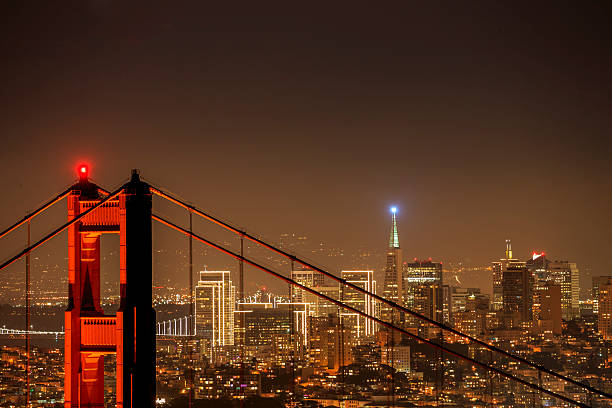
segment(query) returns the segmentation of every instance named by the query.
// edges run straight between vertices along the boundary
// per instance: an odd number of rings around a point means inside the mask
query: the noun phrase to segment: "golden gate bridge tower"
[[[148,184],[141,181],[137,171],[133,171],[131,179],[114,197],[88,180],[88,166],[79,166],[79,182],[73,185],[68,196],[68,221],[72,220],[93,207],[99,206],[68,227],[69,267],[69,299],[65,317],[65,363],[64,408],[83,407],[104,407],[104,355],[116,354],[116,407],[129,408],[135,406],[155,406],[155,312],[152,307],[152,230],[151,225],[152,197]],[[120,305],[115,315],[105,315],[100,305],[100,236],[108,233],[120,235]]]

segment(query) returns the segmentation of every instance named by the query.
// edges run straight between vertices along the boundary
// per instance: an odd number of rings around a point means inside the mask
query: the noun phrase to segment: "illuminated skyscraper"
[[[492,304],[493,310],[501,310],[503,307],[503,287],[502,282],[504,270],[510,265],[517,262],[519,266],[524,264],[517,259],[513,258],[511,240],[507,239],[506,242],[505,258],[503,258],[498,261],[492,263],[493,281],[493,295]]]
[[[326,300],[319,297],[316,297],[314,305],[312,307],[312,315],[317,316],[327,316],[330,314],[338,314],[338,306]],[[340,284],[328,286],[321,286],[317,287],[317,291],[322,294],[336,300],[340,300]]]
[[[341,290],[342,301],[347,304],[363,312],[376,317],[376,300],[369,296],[347,287],[342,287]],[[352,330],[355,338],[359,338],[375,334],[375,323],[371,320],[357,314],[344,311],[341,315],[343,324]],[[369,270],[363,271],[341,271],[341,277],[349,282],[370,292],[376,294],[376,282],[373,278],[374,271]]]
[[[403,305],[403,298],[402,263],[402,252],[400,248],[398,228],[396,217],[397,207],[391,207],[392,221],[389,243],[384,271],[384,276],[383,297],[396,303]],[[387,321],[398,320],[399,314],[393,312],[389,306],[383,305],[381,308],[381,319]]]
[[[324,276],[321,274],[312,270],[296,270],[291,272],[291,279],[302,285],[303,285],[309,288],[315,288],[324,286]],[[297,303],[301,303],[305,302],[310,303],[314,303],[317,296],[299,288],[291,285],[291,301]]]
[[[294,286],[290,286],[290,298],[292,303],[301,304],[308,304],[309,315],[316,316],[326,316],[330,313],[337,313],[337,306],[332,303],[325,300],[316,295]],[[308,270],[297,270],[291,272],[291,279],[309,288],[315,289],[319,293],[323,294],[334,299],[339,299],[339,285],[325,286],[324,276],[316,271]]]
[[[425,284],[442,284],[442,264],[438,262],[434,262],[430,259],[425,261],[420,261],[415,259],[413,262],[409,262],[404,265],[403,278],[404,281],[403,286],[405,290],[404,295],[404,302],[408,302],[408,292],[409,286],[414,284],[418,285]]]
[[[437,321],[444,322],[444,289],[442,283],[442,264],[437,262],[432,262],[431,259],[426,261],[417,261],[405,263],[403,270],[403,302],[406,307]],[[430,331],[428,326],[414,316],[405,316],[404,324],[409,328],[419,329],[422,334],[428,337],[435,334],[435,330]],[[448,314],[448,303],[446,307]]]
[[[200,279],[195,289],[196,323],[196,335],[202,338],[209,340],[212,347],[234,345],[234,318],[235,296],[235,288],[232,284],[229,271],[200,271]]]
[[[338,368],[352,364],[353,359],[352,354],[352,349],[349,345],[353,343],[351,330],[345,327],[339,320],[337,315],[328,315],[330,316],[318,317],[312,316],[308,318],[308,357],[309,363],[313,366],[328,369],[338,370]]]
[[[561,308],[562,318],[566,320],[570,320],[579,316],[579,298],[580,294],[579,277],[579,272],[576,263],[564,261],[550,261],[549,268],[550,279],[561,286]]]
[[[561,286],[561,311],[563,320],[570,320],[579,316],[579,296],[580,292],[579,279],[579,271],[575,262],[563,261],[551,261],[547,259],[545,253],[538,253],[534,252],[532,258],[525,263],[534,276],[536,282],[546,282],[551,281]]]
[[[478,334],[483,330],[478,319],[485,319],[486,314],[489,310],[490,304],[490,295],[486,294],[482,294],[480,288],[471,288],[451,287],[450,292],[449,308],[450,310],[450,319],[456,327],[469,330],[465,333]]]
[[[247,355],[251,357],[261,353],[267,358],[271,357],[279,361],[284,361],[290,351],[292,343],[306,345],[307,337],[306,324],[311,305],[307,303],[291,303],[285,298],[262,292],[258,292],[253,295],[247,296],[239,305],[245,317],[245,340]],[[271,345],[275,350],[272,356],[270,350],[262,349]]]
[[[552,337],[554,335],[560,335],[562,331],[562,325],[561,320],[562,316],[561,309],[561,286],[553,281],[540,281],[535,281],[533,295],[533,312],[534,328],[540,333],[547,334]]]
[[[599,296],[598,301],[599,305],[598,322],[598,328],[600,333],[604,340],[612,340],[612,282],[599,286]]]
[[[546,281],[550,280],[549,266],[550,262],[547,258],[545,252],[538,253],[533,251],[532,258],[527,260],[526,263],[527,268],[533,273],[535,281]]]
[[[460,307],[453,315],[454,326],[458,330],[464,333],[474,336],[479,336],[485,332],[486,326],[486,317],[489,310],[489,296],[478,293],[472,293],[465,298],[465,302],[462,308]],[[456,339],[462,341],[464,339]]]
[[[594,314],[598,314],[599,310],[599,291],[601,286],[608,285],[612,285],[612,276],[599,276],[592,278],[592,288],[593,310]]]
[[[503,311],[507,313],[518,315],[522,321],[528,321],[532,320],[533,302],[533,286],[534,282],[532,273],[525,265],[525,263],[516,262],[512,262],[503,270],[502,281]]]
[[[290,308],[255,308],[245,311],[245,340],[246,352],[249,357],[254,356],[261,358],[256,351],[262,352],[273,361],[284,362],[288,360],[291,354],[292,344],[297,339],[297,335],[292,329],[292,312]]]
[[[245,325],[246,329],[245,344],[247,347],[252,346],[262,347],[271,345],[281,339],[289,345],[291,330],[291,310],[287,308],[282,309],[278,308],[254,308],[245,312]]]
[[[404,291],[403,295],[404,303],[407,307],[438,321],[443,322],[443,305],[442,270],[442,264],[431,260],[423,261],[415,261],[404,264],[403,279],[403,287]]]

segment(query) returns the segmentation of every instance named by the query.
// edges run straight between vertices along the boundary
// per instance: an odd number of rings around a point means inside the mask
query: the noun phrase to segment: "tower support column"
[[[122,349],[121,379],[118,366],[118,382],[122,380],[121,396],[123,408],[135,407],[134,398],[138,399],[138,406],[155,407],[155,366],[156,362],[155,333],[156,318],[152,303],[152,196],[148,185],[140,180],[138,173],[134,170],[130,182],[126,184],[124,192],[125,212],[121,217],[122,228],[125,232],[122,236],[122,252],[125,256],[122,262],[121,283],[121,304],[117,316],[121,333],[118,339]]]

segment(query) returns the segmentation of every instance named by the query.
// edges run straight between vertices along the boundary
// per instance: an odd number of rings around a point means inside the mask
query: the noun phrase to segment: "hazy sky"
[[[2,169],[0,223],[5,226],[73,182],[76,163],[89,161],[95,181],[112,188],[129,176],[130,168],[140,168],[144,177],[245,228],[275,239],[283,232],[292,231],[351,249],[363,245],[383,251],[388,238],[389,205],[399,205],[400,240],[405,256],[446,260],[462,257],[483,264],[503,255],[504,239],[512,238],[517,256],[525,259],[533,249],[545,249],[552,258],[565,258],[592,268],[593,275],[612,274],[610,247],[611,220],[610,107],[612,60],[610,50],[609,11],[597,2],[446,2],[234,3],[224,9],[201,2],[143,2],[138,6],[120,1],[79,1],[71,2],[16,2],[2,5],[0,31]]]

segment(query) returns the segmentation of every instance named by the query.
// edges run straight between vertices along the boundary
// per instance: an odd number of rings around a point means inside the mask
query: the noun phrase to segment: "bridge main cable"
[[[590,406],[517,377],[512,374],[448,348],[442,344],[438,344],[385,321],[375,317],[340,301],[318,292],[313,289],[301,284],[296,281],[255,262],[250,259],[223,247],[205,238],[199,236],[153,213],[151,218],[175,230],[193,238],[211,247],[236,259],[244,262],[254,267],[270,274],[290,284],[315,295],[340,307],[371,320],[379,324],[413,338],[418,341],[433,347],[485,369],[496,373],[502,376],[531,388],[580,407],[589,408]]]
[[[282,256],[320,273],[350,288],[368,296],[391,307],[401,311],[442,329],[469,340],[489,350],[494,351],[500,354],[569,383],[582,388],[606,398],[612,399],[612,394],[607,393],[591,386],[580,382],[568,377],[495,346],[469,335],[412,310],[404,307],[379,295],[372,293],[361,287],[351,283],[339,277],[293,255],[227,223],[196,208],[171,195],[151,186],[151,191],[155,194],[172,202],[224,228],[241,236]]]
[[[60,201],[68,195],[72,189],[72,186],[44,204],[39,208],[33,212],[27,215],[20,220],[8,227],[0,233],[0,238],[2,238],[10,233],[25,223],[29,221],[55,204]]]
[[[48,234],[35,243],[29,246],[16,255],[1,264],[0,265],[0,271],[6,267],[46,242],[86,216],[93,211],[101,206],[108,201],[120,194],[124,187],[122,186],[104,198],[95,205],[85,211]]]

